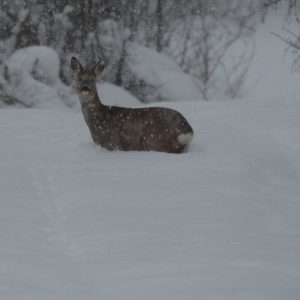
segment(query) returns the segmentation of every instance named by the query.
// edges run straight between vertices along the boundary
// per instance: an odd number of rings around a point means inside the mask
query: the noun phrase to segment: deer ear
[[[96,77],[97,75],[98,74],[99,74],[103,72],[104,68],[104,64],[100,61],[99,61],[91,68],[91,72],[93,72]]]
[[[74,57],[72,57],[71,60],[71,68],[76,74],[80,73],[83,69],[79,61]]]

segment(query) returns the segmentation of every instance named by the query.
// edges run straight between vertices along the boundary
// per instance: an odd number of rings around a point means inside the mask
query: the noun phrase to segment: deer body
[[[178,112],[168,108],[158,107],[136,108],[129,108],[103,105],[100,100],[96,88],[96,76],[102,66],[98,63],[92,69],[87,71],[83,70],[80,64],[76,58],[72,58],[71,66],[77,75],[77,91],[81,104],[82,111],[85,121],[89,128],[93,141],[109,150],[140,151],[157,151],[173,153],[179,153],[183,152],[193,136],[193,130],[184,117]]]

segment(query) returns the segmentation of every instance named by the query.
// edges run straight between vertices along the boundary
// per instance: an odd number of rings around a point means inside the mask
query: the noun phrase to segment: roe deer
[[[93,141],[109,150],[140,151],[158,151],[172,153],[180,153],[184,151],[187,145],[193,139],[193,131],[191,127],[184,117],[178,112],[168,108],[158,107],[136,108],[129,108],[113,106],[109,106],[102,104],[99,98],[96,87],[96,76],[103,71],[104,66],[99,62],[89,69],[84,69],[78,60],[74,57],[71,58],[71,69],[77,74],[77,93],[79,97],[84,118],[90,130]]]

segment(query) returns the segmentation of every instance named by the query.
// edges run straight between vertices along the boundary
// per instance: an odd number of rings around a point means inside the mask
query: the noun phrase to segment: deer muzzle
[[[81,90],[81,92],[83,95],[87,95],[91,93],[91,92],[90,88],[86,87],[82,87]]]

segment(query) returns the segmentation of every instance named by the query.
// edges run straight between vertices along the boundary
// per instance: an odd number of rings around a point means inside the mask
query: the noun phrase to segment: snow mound
[[[97,86],[99,96],[102,102],[107,105],[123,106],[130,107],[135,107],[140,105],[140,101],[125,90],[113,84],[106,82],[99,84]]]
[[[189,75],[184,73],[176,63],[164,55],[159,53],[152,49],[138,45],[132,44],[128,48],[128,68],[134,73],[135,77],[146,85],[153,87],[157,94],[157,98],[156,101],[160,100],[165,101],[184,101],[197,100],[202,98],[200,90],[194,79]]]
[[[56,52],[51,48],[43,46],[34,46],[18,50],[7,60],[5,70],[5,75],[7,79],[6,90],[6,94],[17,102],[29,107],[33,106],[50,108],[55,107],[63,107],[66,105],[71,106],[73,102],[70,89],[61,83],[59,79],[59,73],[60,61]]]
[[[9,75],[16,77],[31,74],[33,78],[41,81],[51,86],[55,85],[58,82],[59,68],[60,63],[58,55],[53,49],[45,46],[33,46],[16,51],[8,60],[8,65]]]

